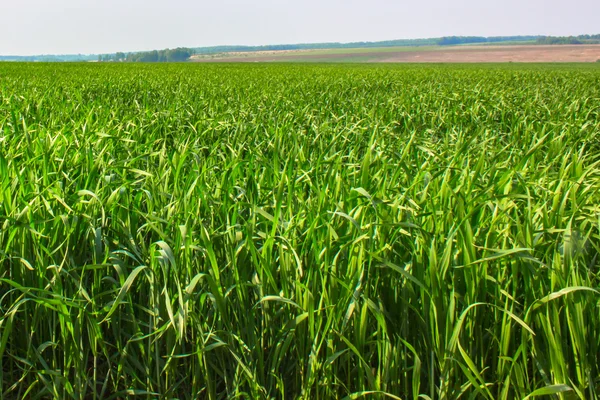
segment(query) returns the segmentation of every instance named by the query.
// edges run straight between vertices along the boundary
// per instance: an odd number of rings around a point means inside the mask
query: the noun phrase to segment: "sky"
[[[478,0],[361,0],[254,0],[250,1],[230,0],[0,0],[0,55],[79,54],[91,54],[136,51],[181,47],[196,47],[218,45],[256,45],[329,42],[370,41],[448,36],[571,35],[600,33],[600,0],[504,0],[500,1]]]

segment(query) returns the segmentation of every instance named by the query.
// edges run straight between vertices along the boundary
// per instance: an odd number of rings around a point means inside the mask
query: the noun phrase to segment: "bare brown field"
[[[348,49],[345,53],[336,48],[329,53],[323,50],[315,51],[279,51],[248,53],[230,53],[216,56],[194,58],[195,62],[333,62],[352,62],[427,63],[482,63],[513,62],[534,63],[557,62],[594,62],[600,59],[600,45],[501,45],[497,46],[463,46],[430,48],[425,50],[405,49],[399,49],[395,51],[376,49]]]
[[[386,62],[448,62],[453,63],[472,62],[476,63],[487,62],[594,62],[600,58],[600,45],[528,45],[526,46],[486,46],[456,47],[446,50],[438,50],[413,53],[397,53],[380,61]]]

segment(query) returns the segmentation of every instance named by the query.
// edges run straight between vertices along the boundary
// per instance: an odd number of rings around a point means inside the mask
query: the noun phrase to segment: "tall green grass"
[[[3,64],[0,73],[0,397],[102,399],[136,396],[143,398],[332,398],[515,399],[550,395],[566,399],[600,398],[600,259],[600,69],[591,67],[498,66],[114,65]]]

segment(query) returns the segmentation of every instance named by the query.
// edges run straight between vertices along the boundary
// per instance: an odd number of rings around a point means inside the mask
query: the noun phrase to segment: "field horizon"
[[[363,57],[360,61],[380,62],[380,57],[373,57],[375,52],[402,52],[411,51],[454,50],[466,47],[474,50],[478,47],[510,48],[512,46],[551,46],[553,50],[548,58],[547,52],[531,52],[525,58],[525,62],[552,62],[557,61],[588,62],[590,54],[579,54],[574,51],[561,53],[558,49],[565,49],[569,46],[581,46],[600,45],[600,35],[587,35],[573,36],[546,36],[542,35],[524,36],[448,36],[417,39],[406,39],[358,42],[328,42],[258,45],[228,45],[201,47],[181,47],[158,50],[134,51],[119,51],[111,53],[91,54],[74,54],[0,55],[0,61],[72,62],[83,61],[124,62],[180,62],[185,60],[184,54],[202,60],[229,58],[239,55],[242,61],[250,55],[261,59],[265,56],[295,55],[301,57],[295,59],[288,57],[283,60],[302,62],[304,56],[320,55],[329,56],[336,55],[352,62],[352,53],[371,54],[370,58]],[[481,59],[473,54],[466,61],[471,62],[483,62],[506,61],[511,55],[503,54],[490,58],[489,54]],[[461,62],[460,60],[438,56],[432,62]],[[395,58],[393,62],[407,61]]]
[[[579,62],[586,63],[600,61],[600,45],[573,45],[499,44],[492,44],[483,45],[473,44],[449,46],[420,46],[330,49],[290,50],[256,51],[244,52],[229,52],[207,55],[193,55],[189,61],[196,62],[328,62],[343,63],[348,62],[371,63],[504,63],[512,62],[531,63],[550,63],[554,62],[567,63]]]

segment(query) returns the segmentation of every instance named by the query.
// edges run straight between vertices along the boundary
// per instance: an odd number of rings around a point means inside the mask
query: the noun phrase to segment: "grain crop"
[[[112,399],[116,398],[381,399],[431,399],[600,398],[600,66],[592,65],[395,65],[1,64],[0,74],[0,398]]]

